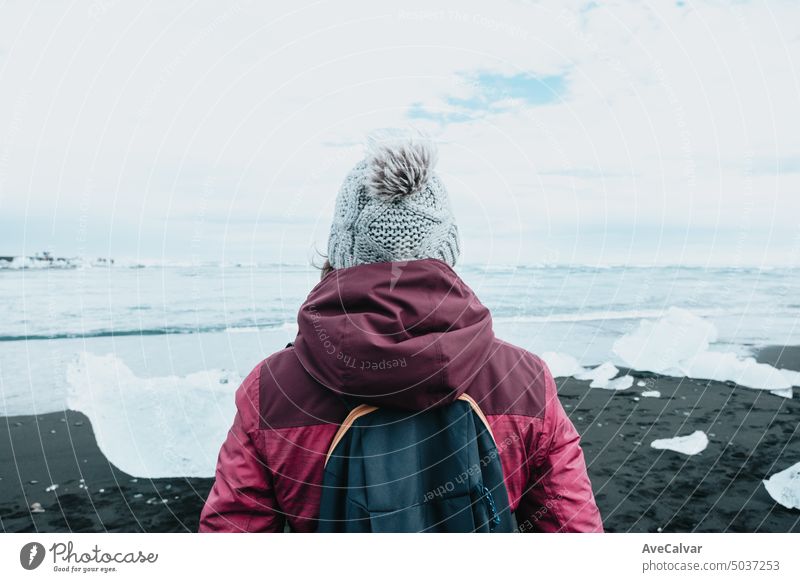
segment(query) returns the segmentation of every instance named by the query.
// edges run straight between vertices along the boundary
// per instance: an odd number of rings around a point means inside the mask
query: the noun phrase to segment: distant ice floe
[[[112,464],[134,477],[153,478],[186,476],[191,477],[209,477],[214,475],[217,454],[235,415],[234,393],[242,379],[233,372],[221,370],[200,371],[184,376],[169,376],[150,378],[138,377],[115,355],[100,356],[83,352],[77,362],[68,366],[67,377],[69,388],[67,401],[70,409],[82,412],[90,419],[99,448]]]
[[[663,439],[657,439],[651,443],[651,447],[655,449],[670,450],[687,455],[694,455],[698,454],[707,448],[709,441],[708,436],[702,431],[698,430],[689,435]]]
[[[734,353],[709,351],[709,344],[717,340],[717,330],[713,324],[683,309],[671,307],[665,316],[655,321],[642,320],[637,329],[621,337],[614,343],[613,351],[627,365],[634,369],[668,375],[722,381],[731,381],[746,387],[767,390],[784,397],[792,397],[791,385],[800,381],[800,374],[789,371],[777,369],[770,365],[756,362],[752,357],[741,357]]]
[[[800,509],[800,461],[790,467],[769,477],[769,479],[763,481],[764,486],[769,494],[776,502],[785,507],[791,509]]]
[[[547,365],[553,377],[567,377],[576,375],[584,371],[583,367],[579,365],[578,361],[570,355],[557,352],[548,351],[541,354],[541,358]]]

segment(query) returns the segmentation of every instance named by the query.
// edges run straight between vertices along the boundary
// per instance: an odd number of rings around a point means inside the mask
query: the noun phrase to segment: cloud
[[[151,6],[116,1],[81,6],[4,4],[0,24],[0,213],[15,229],[2,229],[0,244],[5,252],[32,252],[46,246],[66,252],[112,248],[121,253],[153,255],[281,253],[283,259],[302,261],[313,244],[323,248],[336,191],[349,168],[360,158],[363,136],[376,127],[413,125],[431,133],[441,143],[440,170],[450,190],[472,260],[499,260],[518,255],[523,263],[552,246],[563,260],[624,260],[631,246],[652,260],[686,261],[679,242],[688,236],[700,249],[690,259],[737,262],[745,254],[725,252],[745,236],[754,256],[796,261],[800,141],[797,113],[799,37],[793,29],[800,7],[792,3],[698,3],[460,2],[436,10],[421,2],[407,2],[396,8],[364,3],[259,3],[239,1],[221,11],[211,2],[190,2]],[[701,243],[709,229],[728,242],[708,247]],[[202,243],[192,246],[198,221],[205,225]],[[667,258],[659,249],[678,248]]]

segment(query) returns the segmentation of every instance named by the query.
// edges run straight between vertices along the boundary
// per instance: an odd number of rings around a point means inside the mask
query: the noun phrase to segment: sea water
[[[242,378],[264,357],[284,347],[296,334],[296,312],[319,278],[319,271],[307,265],[81,265],[73,269],[0,269],[0,415],[40,414],[71,408],[88,414],[102,449],[119,467],[136,476],[211,475],[216,453],[234,415],[232,395]],[[757,376],[753,387],[773,388],[745,357],[758,345],[800,345],[800,269],[597,266],[519,266],[513,267],[465,265],[456,270],[493,314],[495,335],[539,354],[549,353],[554,367],[569,363],[568,376],[603,363],[629,368],[631,360],[649,366],[648,354],[660,354],[660,345],[668,341],[683,359],[665,363],[658,372],[680,374],[687,372],[723,379]],[[621,389],[609,379],[599,387]],[[719,371],[717,362],[726,362],[730,370]]]
[[[307,265],[185,265],[165,266],[115,266],[68,269],[0,269],[0,414],[40,413],[63,409],[66,395],[66,366],[84,352],[118,357],[139,376],[184,375],[211,369],[231,370],[243,376],[263,357],[285,346],[296,334],[296,312],[319,278],[319,271]],[[800,344],[800,269],[753,268],[533,266],[529,267],[465,266],[456,269],[492,313],[496,335],[537,353],[553,352],[571,356],[584,366],[610,362],[625,365],[613,348],[615,341],[637,329],[641,321],[657,321],[674,306],[706,320],[717,330],[711,349],[745,355],[753,346]]]

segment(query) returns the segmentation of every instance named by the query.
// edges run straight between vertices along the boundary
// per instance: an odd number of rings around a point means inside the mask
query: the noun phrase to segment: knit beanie
[[[437,152],[434,142],[420,135],[384,131],[372,134],[368,140],[366,157],[354,167],[344,181],[337,198],[328,246],[328,260],[334,269],[349,267],[361,264],[436,258],[454,267],[460,253],[458,231],[445,187],[433,170],[437,160]]]

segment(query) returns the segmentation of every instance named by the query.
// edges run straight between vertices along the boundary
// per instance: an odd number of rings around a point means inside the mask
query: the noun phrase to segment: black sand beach
[[[79,412],[67,411],[35,416],[19,416],[0,419],[0,521],[5,532],[167,532],[196,531],[202,506],[212,484],[213,479],[135,479],[114,467],[104,456],[97,446],[88,418]],[[35,513],[28,509],[35,503],[40,503],[45,512]],[[46,491],[53,484],[59,484],[55,491]]]
[[[800,460],[800,401],[726,383],[663,377],[632,371],[631,375],[648,385],[617,392],[589,388],[588,382],[558,378],[561,401],[580,433],[597,501],[608,532],[726,532],[800,532],[800,511],[780,507],[767,493],[760,481]],[[135,479],[112,466],[97,448],[90,424],[84,415],[70,411],[45,415],[12,417],[0,420],[0,523],[7,532],[118,531],[155,532],[196,531],[200,511],[212,479]],[[697,429],[707,432],[710,442],[706,450],[694,457],[650,448],[652,440],[690,434]],[[770,349],[758,359],[781,357],[781,367],[798,369],[800,349]],[[661,392],[658,398],[640,396],[647,389]],[[33,514],[29,508],[39,502],[45,512]],[[55,491],[45,491],[52,483],[60,485]]]

